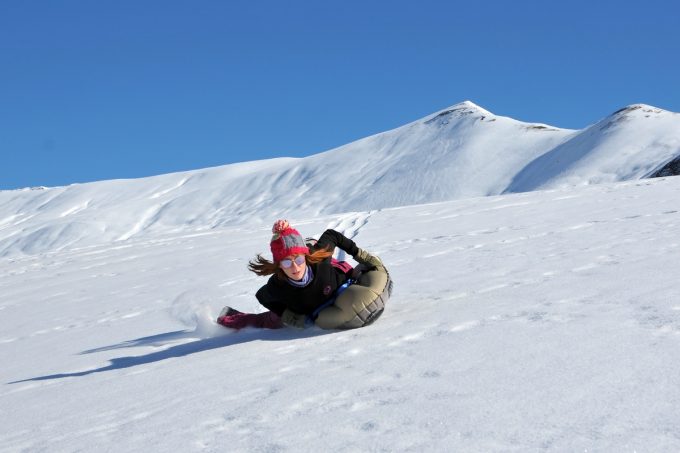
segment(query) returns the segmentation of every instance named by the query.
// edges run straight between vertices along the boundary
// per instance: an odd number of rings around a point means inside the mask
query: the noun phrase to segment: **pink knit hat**
[[[272,254],[275,262],[279,262],[288,256],[300,254],[309,254],[309,250],[305,243],[304,239],[296,229],[292,228],[287,220],[277,220],[272,228],[273,236],[270,243]]]

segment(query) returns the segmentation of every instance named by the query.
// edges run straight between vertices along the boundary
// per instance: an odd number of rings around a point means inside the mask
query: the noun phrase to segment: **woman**
[[[307,244],[298,231],[285,220],[279,220],[273,225],[273,235],[270,245],[274,261],[268,260],[259,255],[249,263],[249,270],[260,276],[271,275],[267,283],[257,291],[256,296],[259,302],[270,311],[258,314],[248,314],[226,307],[218,319],[218,323],[231,328],[253,327],[276,328],[287,326],[301,328],[315,324],[326,329],[362,327],[371,323],[381,315],[392,286],[388,273],[380,259],[357,247],[352,240],[333,230],[326,230],[315,244]],[[339,247],[361,264],[355,270],[346,263],[335,261],[332,257],[335,247]]]

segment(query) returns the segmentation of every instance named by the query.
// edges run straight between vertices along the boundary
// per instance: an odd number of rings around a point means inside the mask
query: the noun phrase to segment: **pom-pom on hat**
[[[272,254],[275,262],[279,262],[288,256],[300,254],[309,254],[309,250],[305,243],[304,239],[296,229],[292,228],[287,220],[277,220],[272,228],[273,236],[270,243]]]

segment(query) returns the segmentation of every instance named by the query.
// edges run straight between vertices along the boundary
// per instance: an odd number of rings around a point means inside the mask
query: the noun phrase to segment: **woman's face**
[[[302,280],[305,275],[307,267],[305,255],[291,255],[280,261],[279,265],[287,276],[290,279],[298,281]]]

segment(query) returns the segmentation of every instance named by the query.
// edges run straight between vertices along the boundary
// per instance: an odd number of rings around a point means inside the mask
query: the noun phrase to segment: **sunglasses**
[[[287,258],[280,261],[281,266],[284,268],[290,268],[294,261],[297,266],[301,266],[306,261],[306,257],[303,255],[299,255],[293,259],[289,259]]]

